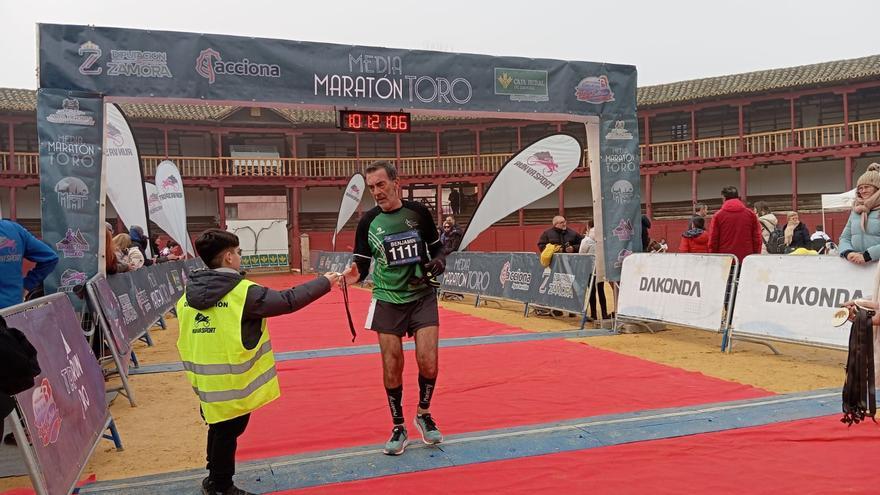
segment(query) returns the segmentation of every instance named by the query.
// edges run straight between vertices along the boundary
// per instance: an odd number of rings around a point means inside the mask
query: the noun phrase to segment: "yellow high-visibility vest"
[[[248,288],[255,283],[243,280],[212,307],[204,310],[198,310],[187,305],[185,292],[176,305],[180,330],[177,345],[186,374],[200,400],[203,414],[207,423],[212,424],[231,419],[247,414],[278,398],[280,393],[274,358],[265,318],[262,322],[262,336],[254,349],[246,349],[241,342],[241,320]]]

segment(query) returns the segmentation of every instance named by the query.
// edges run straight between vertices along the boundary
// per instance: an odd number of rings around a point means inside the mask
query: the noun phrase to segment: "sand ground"
[[[784,393],[842,386],[846,356],[845,352],[788,344],[775,344],[782,354],[777,356],[764,346],[742,342],[736,344],[732,353],[720,353],[720,334],[692,329],[672,327],[656,333],[625,334],[572,340],[578,342],[727,380],[748,384],[774,392]],[[109,441],[102,441],[85,469],[86,474],[94,473],[100,481],[204,467],[204,446],[207,428],[198,415],[198,402],[182,372],[131,376],[131,381],[139,407],[131,407],[125,397],[120,396],[111,404],[111,410],[125,445],[124,451],[118,453]],[[580,319],[573,317],[522,317],[522,304],[488,301],[475,309],[472,297],[462,302],[441,302],[445,308],[534,331],[568,330],[579,327]],[[135,349],[142,364],[156,364],[179,360],[175,346],[177,335],[177,321],[169,318],[167,330],[154,329],[151,333],[156,346],[149,347],[137,342]],[[0,490],[31,485],[26,477],[0,478]]]

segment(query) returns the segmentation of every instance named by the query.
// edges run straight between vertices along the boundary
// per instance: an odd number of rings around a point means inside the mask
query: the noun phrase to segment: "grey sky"
[[[852,0],[841,2],[809,0],[712,2],[692,0],[569,1],[547,0],[488,2],[472,0],[368,2],[349,0],[313,1],[308,2],[251,0],[170,1],[166,0],[102,0],[80,1],[0,0],[0,41],[2,66],[0,87],[36,88],[35,23],[42,22],[212,33],[364,45],[633,64],[639,68],[639,86],[880,54],[877,22],[880,4],[877,0]]]

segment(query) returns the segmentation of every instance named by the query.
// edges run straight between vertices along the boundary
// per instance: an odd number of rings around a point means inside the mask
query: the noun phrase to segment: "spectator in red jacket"
[[[709,248],[711,253],[733,254],[742,262],[745,257],[752,254],[760,254],[762,243],[760,225],[756,214],[745,206],[739,198],[737,188],[733,186],[726,186],[721,190],[724,202],[720,210],[711,219]]]
[[[694,216],[691,221],[692,227],[683,233],[679,248],[679,252],[684,253],[709,253],[709,235],[705,228],[705,218],[698,216]]]

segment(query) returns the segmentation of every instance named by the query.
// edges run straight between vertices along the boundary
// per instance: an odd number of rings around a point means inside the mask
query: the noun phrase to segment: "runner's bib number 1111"
[[[383,245],[388,266],[401,266],[415,264],[421,262],[423,258],[422,253],[424,244],[421,239],[418,231],[412,230],[395,234],[385,236],[383,240]]]

